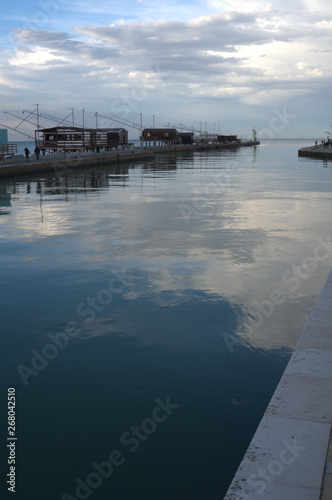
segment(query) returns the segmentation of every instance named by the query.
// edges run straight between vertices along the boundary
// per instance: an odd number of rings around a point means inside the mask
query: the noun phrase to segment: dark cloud
[[[36,46],[49,49],[54,53],[80,59],[87,59],[93,61],[103,61],[114,58],[118,55],[118,50],[107,47],[84,42],[75,39],[75,36],[68,33],[57,31],[51,31],[39,29],[38,30],[22,29],[18,29],[14,32],[17,41],[21,44],[25,43],[29,46]],[[30,49],[26,47],[21,48],[26,51]]]
[[[153,49],[165,47],[171,50],[175,48],[186,50],[217,50],[232,51],[234,46],[238,44],[261,43],[278,37],[275,32],[262,29],[259,25],[257,19],[254,15],[232,13],[227,15],[208,16],[184,22],[176,21],[161,21],[150,23],[129,23],[118,26],[98,26],[76,27],[75,30],[80,33],[129,50],[138,48]]]
[[[221,15],[208,16],[184,22],[174,21],[162,21],[147,23],[128,23],[118,26],[91,26],[75,28],[76,37],[60,31],[34,30],[16,30],[15,35],[20,44],[46,48],[57,54],[83,61],[90,65],[100,63],[100,69],[115,64],[117,70],[127,72],[135,70],[145,71],[146,63],[163,77],[171,74],[180,81],[189,75],[194,82],[213,75],[215,79],[241,65],[243,58],[230,56],[237,53],[237,46],[271,41],[273,38],[270,32],[260,28],[253,14],[230,13]]]

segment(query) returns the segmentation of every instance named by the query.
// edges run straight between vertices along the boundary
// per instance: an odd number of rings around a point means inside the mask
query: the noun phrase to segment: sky
[[[38,103],[42,127],[52,126],[56,122],[41,116],[46,115],[63,120],[66,116],[78,126],[82,124],[84,108],[85,124],[92,127],[96,125],[95,113],[102,115],[97,118],[98,127],[120,127],[122,119],[148,127],[175,126],[205,132],[233,133],[245,138],[252,137],[252,127],[257,129],[258,139],[291,138],[306,138],[323,139],[332,129],[332,118],[330,114],[332,83],[332,5],[330,0],[300,0],[286,1],[198,0],[184,1],[170,0],[160,4],[146,0],[99,1],[73,0],[18,0],[2,4],[0,19],[0,123],[15,128],[26,115],[23,110],[34,111]],[[35,129],[36,116],[31,114],[32,124],[23,123],[18,129],[28,134]],[[9,140],[24,140],[25,136],[9,131]],[[131,138],[138,137],[138,129],[126,127]],[[119,121],[110,120],[115,115]]]

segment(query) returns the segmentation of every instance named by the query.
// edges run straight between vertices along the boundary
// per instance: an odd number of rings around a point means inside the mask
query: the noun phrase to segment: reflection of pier
[[[109,180],[107,175],[104,171],[97,174],[93,172],[89,175],[87,172],[85,176],[77,177],[70,177],[72,176],[50,178],[46,178],[43,184],[41,184],[40,189],[41,194],[50,195],[73,193],[79,191],[89,192],[97,189],[108,188],[109,186]]]
[[[11,206],[11,194],[3,191],[0,191],[0,206]]]
[[[128,181],[129,175],[128,167],[124,166],[119,166],[110,170],[85,170],[64,176],[56,176],[52,175],[46,176],[41,180],[37,179],[26,180],[26,182],[14,182],[7,186],[7,190],[10,190],[12,194],[18,195],[23,193],[28,194],[38,194],[41,198],[49,196],[75,194],[75,195],[91,193],[101,190],[106,190],[110,188],[110,185],[116,185],[125,186]],[[11,198],[11,194],[4,191],[0,193],[0,205],[9,205]]]

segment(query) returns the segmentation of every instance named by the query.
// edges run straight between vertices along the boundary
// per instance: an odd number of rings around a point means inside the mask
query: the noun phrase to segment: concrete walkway
[[[114,151],[87,152],[67,153],[61,152],[43,156],[37,161],[34,154],[30,156],[28,163],[23,155],[18,155],[13,158],[6,159],[4,163],[0,163],[0,178],[35,173],[55,171],[57,175],[62,171],[69,170],[86,166],[105,163],[115,164],[127,162],[142,161],[148,160],[159,154],[190,152],[205,150],[237,148],[260,145],[259,142],[246,141],[234,144],[220,144],[216,143],[210,144],[186,145],[157,146],[141,147],[133,147],[125,149],[118,149]]]
[[[124,149],[112,150],[108,151],[104,150],[98,153],[92,151],[90,152],[56,152],[44,155],[40,154],[38,162],[41,163],[47,163],[57,161],[68,161],[80,159],[91,159],[103,157],[116,157],[119,155],[129,155],[135,153],[140,153],[147,152],[147,148],[141,147],[131,147]],[[28,167],[32,163],[36,163],[37,161],[35,154],[31,154],[28,162],[23,154],[20,154],[10,158],[6,158],[4,162],[0,162],[0,167],[19,165],[25,165]]]
[[[224,500],[242,500],[246,499],[277,500],[332,500],[332,442],[330,438],[332,421],[332,272],[331,272],[307,323],[298,343],[255,434],[239,467]]]
[[[0,178],[23,175],[33,173],[55,172],[57,175],[68,172],[74,169],[95,164],[109,163],[114,164],[135,161],[142,161],[150,159],[154,157],[154,151],[142,148],[135,148],[123,150],[111,151],[103,151],[99,153],[90,152],[78,153],[68,153],[61,152],[43,156],[41,155],[37,162],[35,155],[31,155],[28,162],[22,154],[6,160],[0,164]]]

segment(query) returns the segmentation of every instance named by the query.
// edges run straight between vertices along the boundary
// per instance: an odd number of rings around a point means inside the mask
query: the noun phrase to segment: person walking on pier
[[[34,152],[36,156],[37,162],[39,159],[40,154],[40,150],[37,144],[34,151]]]
[[[29,157],[31,153],[30,152],[28,148],[26,147],[24,150],[27,163],[29,161]]]

